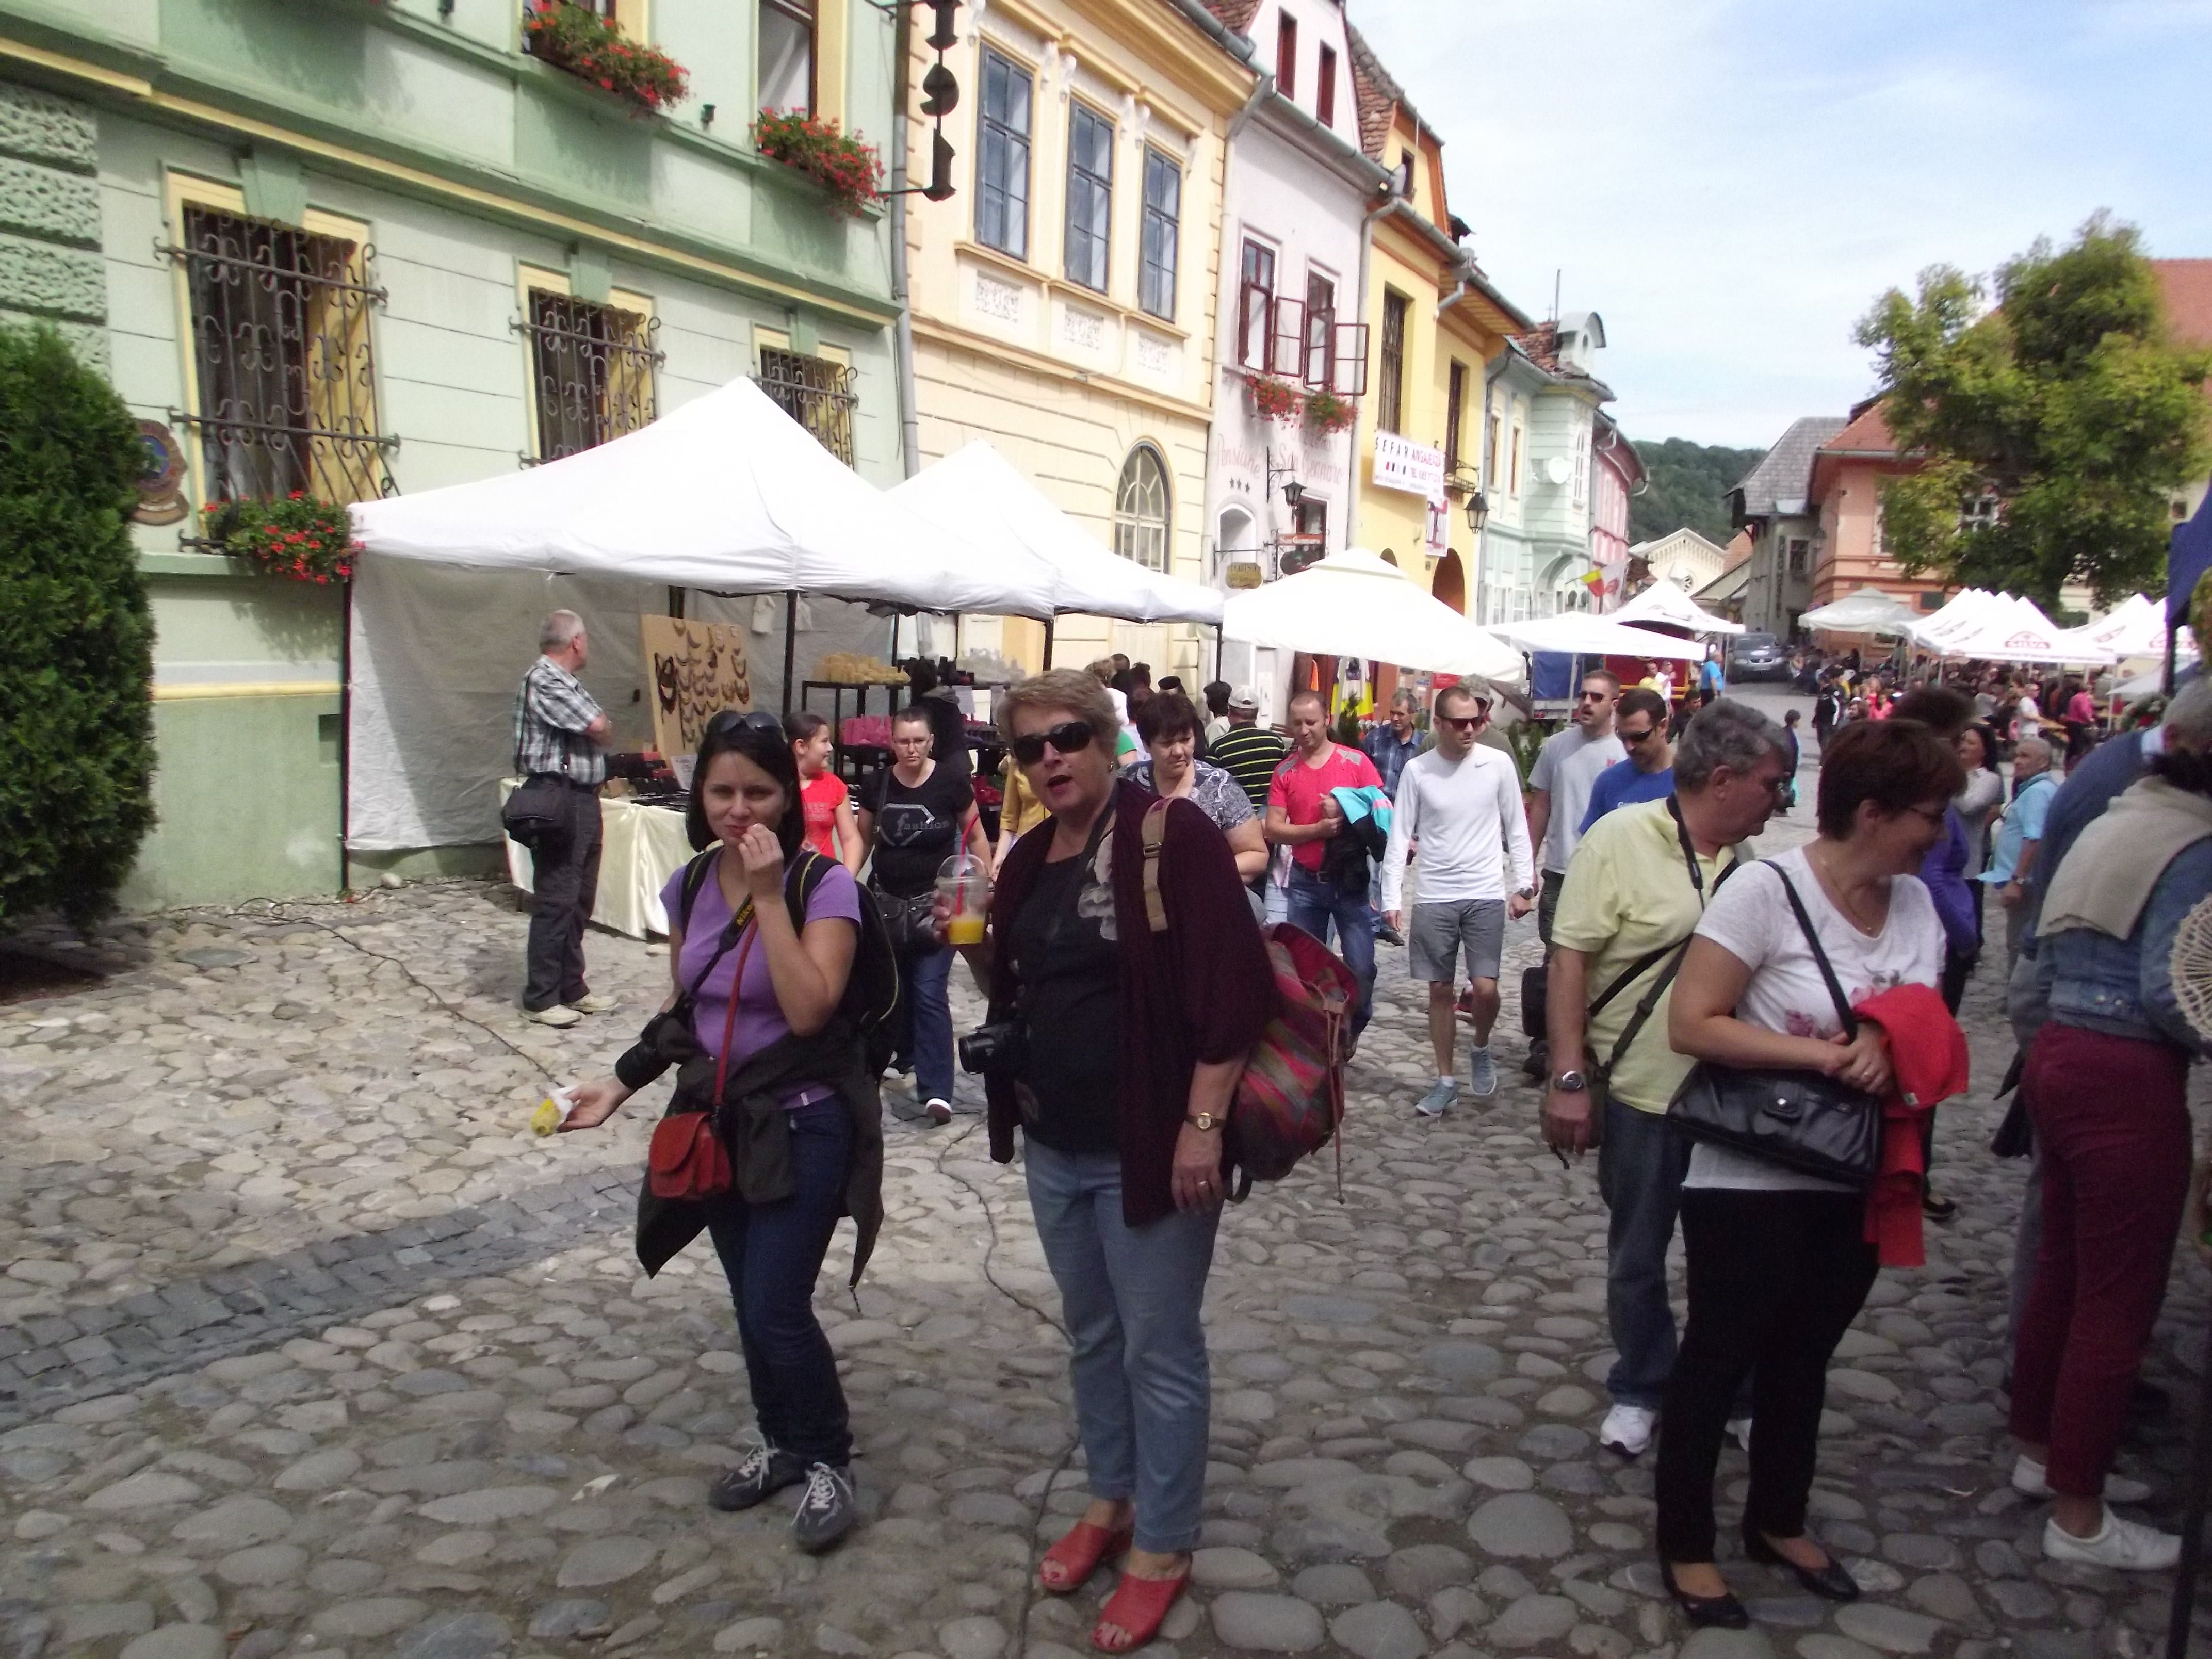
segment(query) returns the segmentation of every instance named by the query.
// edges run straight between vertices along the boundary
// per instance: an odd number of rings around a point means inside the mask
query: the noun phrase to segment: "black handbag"
[[[943,942],[938,936],[934,917],[934,891],[908,896],[891,895],[877,887],[870,888],[882,917],[893,953],[902,958],[927,954],[941,948]]]
[[[501,809],[502,825],[507,837],[525,848],[534,851],[541,842],[566,830],[568,820],[565,796],[569,786],[562,779],[551,774],[537,774],[527,778],[510,793]]]
[[[1734,1149],[1796,1172],[1862,1188],[1870,1185],[1879,1171],[1883,1115],[1882,1099],[1813,1070],[1741,1070],[1701,1060],[1692,1070],[1668,1108],[1668,1120],[1687,1138]],[[1859,1026],[1794,885],[1777,867],[1790,906],[1820,969],[1848,1039],[1856,1039]]]

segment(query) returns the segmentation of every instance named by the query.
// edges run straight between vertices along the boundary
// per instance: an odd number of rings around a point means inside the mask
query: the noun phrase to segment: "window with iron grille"
[[[1444,441],[1444,469],[1448,478],[1459,471],[1462,456],[1462,432],[1467,378],[1466,366],[1455,359],[1449,367],[1446,421]]]
[[[755,379],[763,392],[831,453],[849,466],[854,464],[854,415],[857,402],[855,370],[836,361],[764,346],[760,350],[760,371]]]
[[[1405,296],[1385,290],[1376,419],[1378,428],[1395,434],[1402,431],[1404,362],[1408,301]]]
[[[352,240],[190,205],[184,211],[183,243],[161,250],[184,269],[189,298],[198,409],[172,416],[198,436],[208,501],[272,498],[300,493],[343,504],[392,492],[385,454],[398,441],[378,431],[370,313],[386,296],[367,281],[372,250]]]
[[[1182,172],[1174,161],[1158,151],[1149,148],[1145,150],[1143,221],[1141,228],[1139,306],[1150,314],[1171,321],[1176,313]]]
[[[1111,123],[1079,102],[1071,107],[1065,271],[1069,280],[1103,293],[1108,287],[1114,132]]]
[[[1263,245],[1248,239],[1243,243],[1238,326],[1237,362],[1244,367],[1263,370],[1267,366],[1274,306],[1275,252]]]
[[[1153,571],[1166,571],[1171,527],[1171,501],[1165,467],[1157,450],[1148,444],[1140,444],[1130,452],[1118,483],[1114,520],[1114,549],[1117,554]]]
[[[1007,58],[986,47],[982,55],[982,87],[977,164],[977,240],[1020,259],[1027,257],[1029,181],[1033,86],[1030,76]]]
[[[528,315],[519,325],[531,349],[538,461],[557,460],[644,428],[656,416],[655,369],[664,356],[654,348],[655,320],[636,312],[580,300],[567,295],[533,289],[528,291]]]

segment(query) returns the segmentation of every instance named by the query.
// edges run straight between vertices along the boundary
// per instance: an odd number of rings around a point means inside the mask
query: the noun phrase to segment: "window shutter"
[[[1303,380],[1306,306],[1303,301],[1285,295],[1275,300],[1268,365],[1269,371],[1297,380]]]
[[[1363,324],[1338,324],[1334,331],[1332,380],[1334,392],[1349,398],[1365,395],[1368,386],[1369,325]]]

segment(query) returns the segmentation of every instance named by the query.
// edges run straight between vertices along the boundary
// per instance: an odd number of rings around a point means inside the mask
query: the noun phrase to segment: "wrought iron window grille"
[[[192,432],[199,441],[204,494],[210,501],[307,495],[342,504],[397,493],[386,459],[400,440],[378,429],[370,316],[388,297],[370,278],[374,246],[208,209],[187,208],[182,243],[155,242],[155,252],[185,274],[198,408],[167,411],[171,422]]]
[[[763,392],[831,453],[849,466],[854,464],[854,422],[858,401],[855,369],[833,361],[779,349],[763,347],[760,351],[760,372],[753,378]]]
[[[510,324],[529,343],[537,428],[537,453],[520,457],[525,466],[563,459],[648,426],[657,415],[656,370],[666,359],[657,345],[658,318],[543,290],[530,290],[527,313]]]

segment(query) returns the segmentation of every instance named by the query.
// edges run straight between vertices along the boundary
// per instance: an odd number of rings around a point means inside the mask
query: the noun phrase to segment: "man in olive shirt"
[[[1677,1347],[1665,1267],[1691,1148],[1666,1122],[1665,1110],[1692,1063],[1669,1048],[1666,1028],[1673,971],[1712,893],[1734,869],[1739,843],[1763,830],[1784,780],[1781,728],[1745,702],[1721,698],[1692,718],[1674,750],[1674,795],[1617,809],[1593,824],[1570,861],[1553,926],[1547,1010],[1552,1068],[1541,1116],[1546,1140],[1564,1152],[1586,1150],[1596,1113],[1602,1110],[1599,1182],[1609,1212],[1607,1314],[1618,1358],[1607,1380],[1613,1403],[1601,1430],[1601,1443],[1632,1457],[1648,1447]]]

